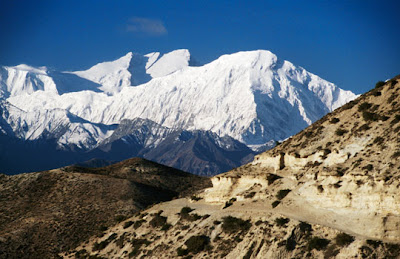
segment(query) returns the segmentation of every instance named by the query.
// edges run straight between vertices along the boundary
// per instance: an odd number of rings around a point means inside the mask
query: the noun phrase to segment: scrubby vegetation
[[[143,219],[142,219],[141,220],[135,221],[133,225],[134,230],[135,229],[137,229],[145,222],[147,221]]]
[[[251,224],[249,220],[246,221],[235,217],[229,216],[223,218],[222,230],[227,233],[247,232],[250,228],[252,224]]]
[[[129,242],[132,244],[133,250],[129,253],[129,257],[131,258],[139,254],[140,252],[140,248],[144,245],[148,246],[147,245],[151,244],[151,242],[145,239],[138,239],[134,238]]]
[[[124,223],[123,228],[125,229],[129,227],[135,223],[134,221],[128,221]]]
[[[122,215],[118,215],[115,217],[115,221],[120,222],[124,221],[126,218],[126,216]]]
[[[315,237],[310,238],[307,245],[308,250],[312,250],[314,249],[319,251],[325,249],[330,242],[329,240],[322,238],[313,236]]]
[[[348,131],[344,129],[338,128],[335,132],[335,134],[339,136],[343,136],[344,134],[348,132]]]
[[[189,207],[183,207],[180,212],[179,214],[181,219],[184,220],[191,221],[195,221],[201,218],[201,216],[197,214],[188,214],[194,210],[195,209],[193,209]]]
[[[158,213],[154,215],[152,219],[149,223],[149,225],[155,228],[159,227],[163,227],[166,223],[167,221],[167,217],[161,216],[160,214],[162,213]]]
[[[198,201],[202,199],[202,198],[195,195],[192,195],[191,198],[193,201]]]
[[[373,165],[371,164],[366,165],[368,166],[363,167],[363,169],[369,171],[373,170]]]
[[[193,211],[195,209],[193,209],[189,207],[182,207],[181,212],[180,210],[180,215],[186,215]]]
[[[339,122],[340,120],[341,119],[335,117],[331,119],[330,122],[331,123],[335,124]]]
[[[383,81],[378,81],[375,86],[375,88],[379,88],[383,86],[384,84],[385,86],[385,82]]]
[[[340,246],[346,246],[350,244],[354,241],[354,237],[351,236],[345,233],[340,233],[336,236],[335,240],[336,244]]]
[[[278,226],[283,226],[287,224],[290,220],[287,218],[279,217],[281,218],[277,218],[276,217],[275,222],[277,225]]]
[[[394,153],[393,154],[391,157],[392,159],[396,159],[396,158],[400,157],[400,151],[397,151]]]
[[[233,203],[238,199],[234,198],[231,198],[230,200],[226,202],[223,208],[224,209],[229,207],[233,205]]]
[[[400,114],[396,114],[395,117],[391,122],[392,125],[397,124],[399,121],[400,123]]]
[[[370,107],[371,109],[372,104],[367,102],[365,102],[361,104],[358,106],[358,111],[365,111],[369,109]]]
[[[102,250],[106,247],[107,247],[110,242],[114,240],[117,236],[116,232],[115,234],[114,232],[113,234],[109,236],[106,240],[104,240],[99,243],[94,243],[93,248],[94,251]]]
[[[193,236],[188,239],[185,243],[188,252],[191,253],[195,254],[200,252],[206,249],[206,248],[210,242],[210,238],[204,235],[199,235],[197,236]]]
[[[379,119],[379,115],[375,113],[364,111],[363,111],[362,115],[364,120],[367,121],[377,121]]]

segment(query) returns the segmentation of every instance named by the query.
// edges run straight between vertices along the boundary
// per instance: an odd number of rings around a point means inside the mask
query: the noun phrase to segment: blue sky
[[[15,65],[24,63],[35,66],[45,66],[61,70],[72,70],[85,69],[99,62],[116,59],[130,51],[144,54],[155,51],[167,52],[178,48],[187,48],[200,63],[207,63],[223,55],[243,50],[266,49],[272,51],[280,58],[288,60],[344,88],[361,94],[373,87],[376,81],[388,79],[400,73],[400,20],[397,15],[400,8],[399,1],[267,1],[116,1],[109,0],[81,1],[68,0],[34,1],[0,0],[0,65]]]

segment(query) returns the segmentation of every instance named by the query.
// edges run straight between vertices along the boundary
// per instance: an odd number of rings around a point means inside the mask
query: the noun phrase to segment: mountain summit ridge
[[[244,51],[219,57],[218,59],[202,66],[191,66],[191,56],[188,50],[182,49],[163,54],[157,52],[141,55],[130,52],[117,60],[100,63],[86,70],[73,72],[62,72],[43,70],[37,73],[32,69],[0,67],[0,98],[26,112],[28,117],[34,117],[55,109],[62,109],[88,123],[80,126],[82,135],[70,132],[56,141],[59,147],[77,146],[81,149],[92,150],[99,143],[112,134],[115,125],[120,124],[124,119],[131,120],[138,118],[150,120],[164,127],[179,130],[193,131],[197,130],[210,131],[221,137],[227,136],[243,143],[254,150],[269,148],[277,141],[285,139],[298,132],[326,114],[356,97],[352,92],[343,90],[300,67],[279,58],[271,52],[266,50]],[[18,118],[12,114],[6,119],[10,125],[31,125],[18,121],[13,121],[8,118]],[[35,135],[38,139],[45,131],[35,131]],[[15,130],[30,131],[29,127]]]

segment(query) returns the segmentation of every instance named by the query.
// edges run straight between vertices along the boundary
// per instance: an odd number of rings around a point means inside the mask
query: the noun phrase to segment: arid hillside
[[[67,257],[86,257],[90,255],[108,258],[169,258],[174,257],[217,258],[397,258],[400,253],[400,198],[397,193],[400,183],[400,77],[392,79],[324,117],[303,131],[282,143],[273,149],[256,156],[253,162],[212,178],[212,187],[198,193],[190,198],[184,198],[158,204],[120,223],[104,232],[102,237],[93,237],[62,256]]]
[[[0,175],[0,258],[48,258],[57,257],[58,253],[71,249],[93,235],[99,235],[110,226],[130,217],[152,204],[189,194],[194,191],[210,186],[210,180],[157,164],[143,159],[133,158],[110,166],[98,168],[86,168],[74,166],[42,172],[21,174],[13,176]]]

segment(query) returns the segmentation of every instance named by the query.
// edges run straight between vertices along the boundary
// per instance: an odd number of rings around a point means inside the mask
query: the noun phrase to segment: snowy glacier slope
[[[0,101],[0,131],[4,134],[24,140],[51,139],[56,139],[59,148],[64,149],[68,149],[71,147],[85,150],[94,147],[101,141],[111,136],[117,125],[105,125],[92,123],[84,120],[62,109],[40,110],[36,110],[32,112],[26,112],[12,105],[5,101]]]
[[[12,94],[6,99],[13,105],[28,112],[34,112],[41,109],[49,110],[62,109],[93,123],[108,124],[118,124],[124,119],[142,118],[151,120],[163,126],[175,129],[212,131],[221,136],[228,135],[248,145],[260,145],[270,141],[284,139],[296,133],[329,112],[355,98],[352,92],[343,90],[300,67],[298,67],[287,61],[278,59],[273,53],[263,50],[240,52],[223,56],[208,64],[197,67],[189,67],[190,53],[186,50],[179,50],[160,56],[159,52],[141,56],[129,53],[116,61],[101,63],[88,70],[71,73],[101,86],[92,91],[87,87],[79,91],[72,91],[61,94],[57,91],[30,90],[20,94]]]
[[[108,94],[114,94],[120,92],[122,88],[126,87],[139,85],[148,82],[153,78],[165,76],[183,68],[189,66],[190,55],[188,50],[176,50],[161,56],[159,52],[150,53],[144,56],[130,52],[116,61],[106,62],[98,64],[87,70],[83,71],[71,72],[71,74],[74,74],[102,85],[101,89]]]

